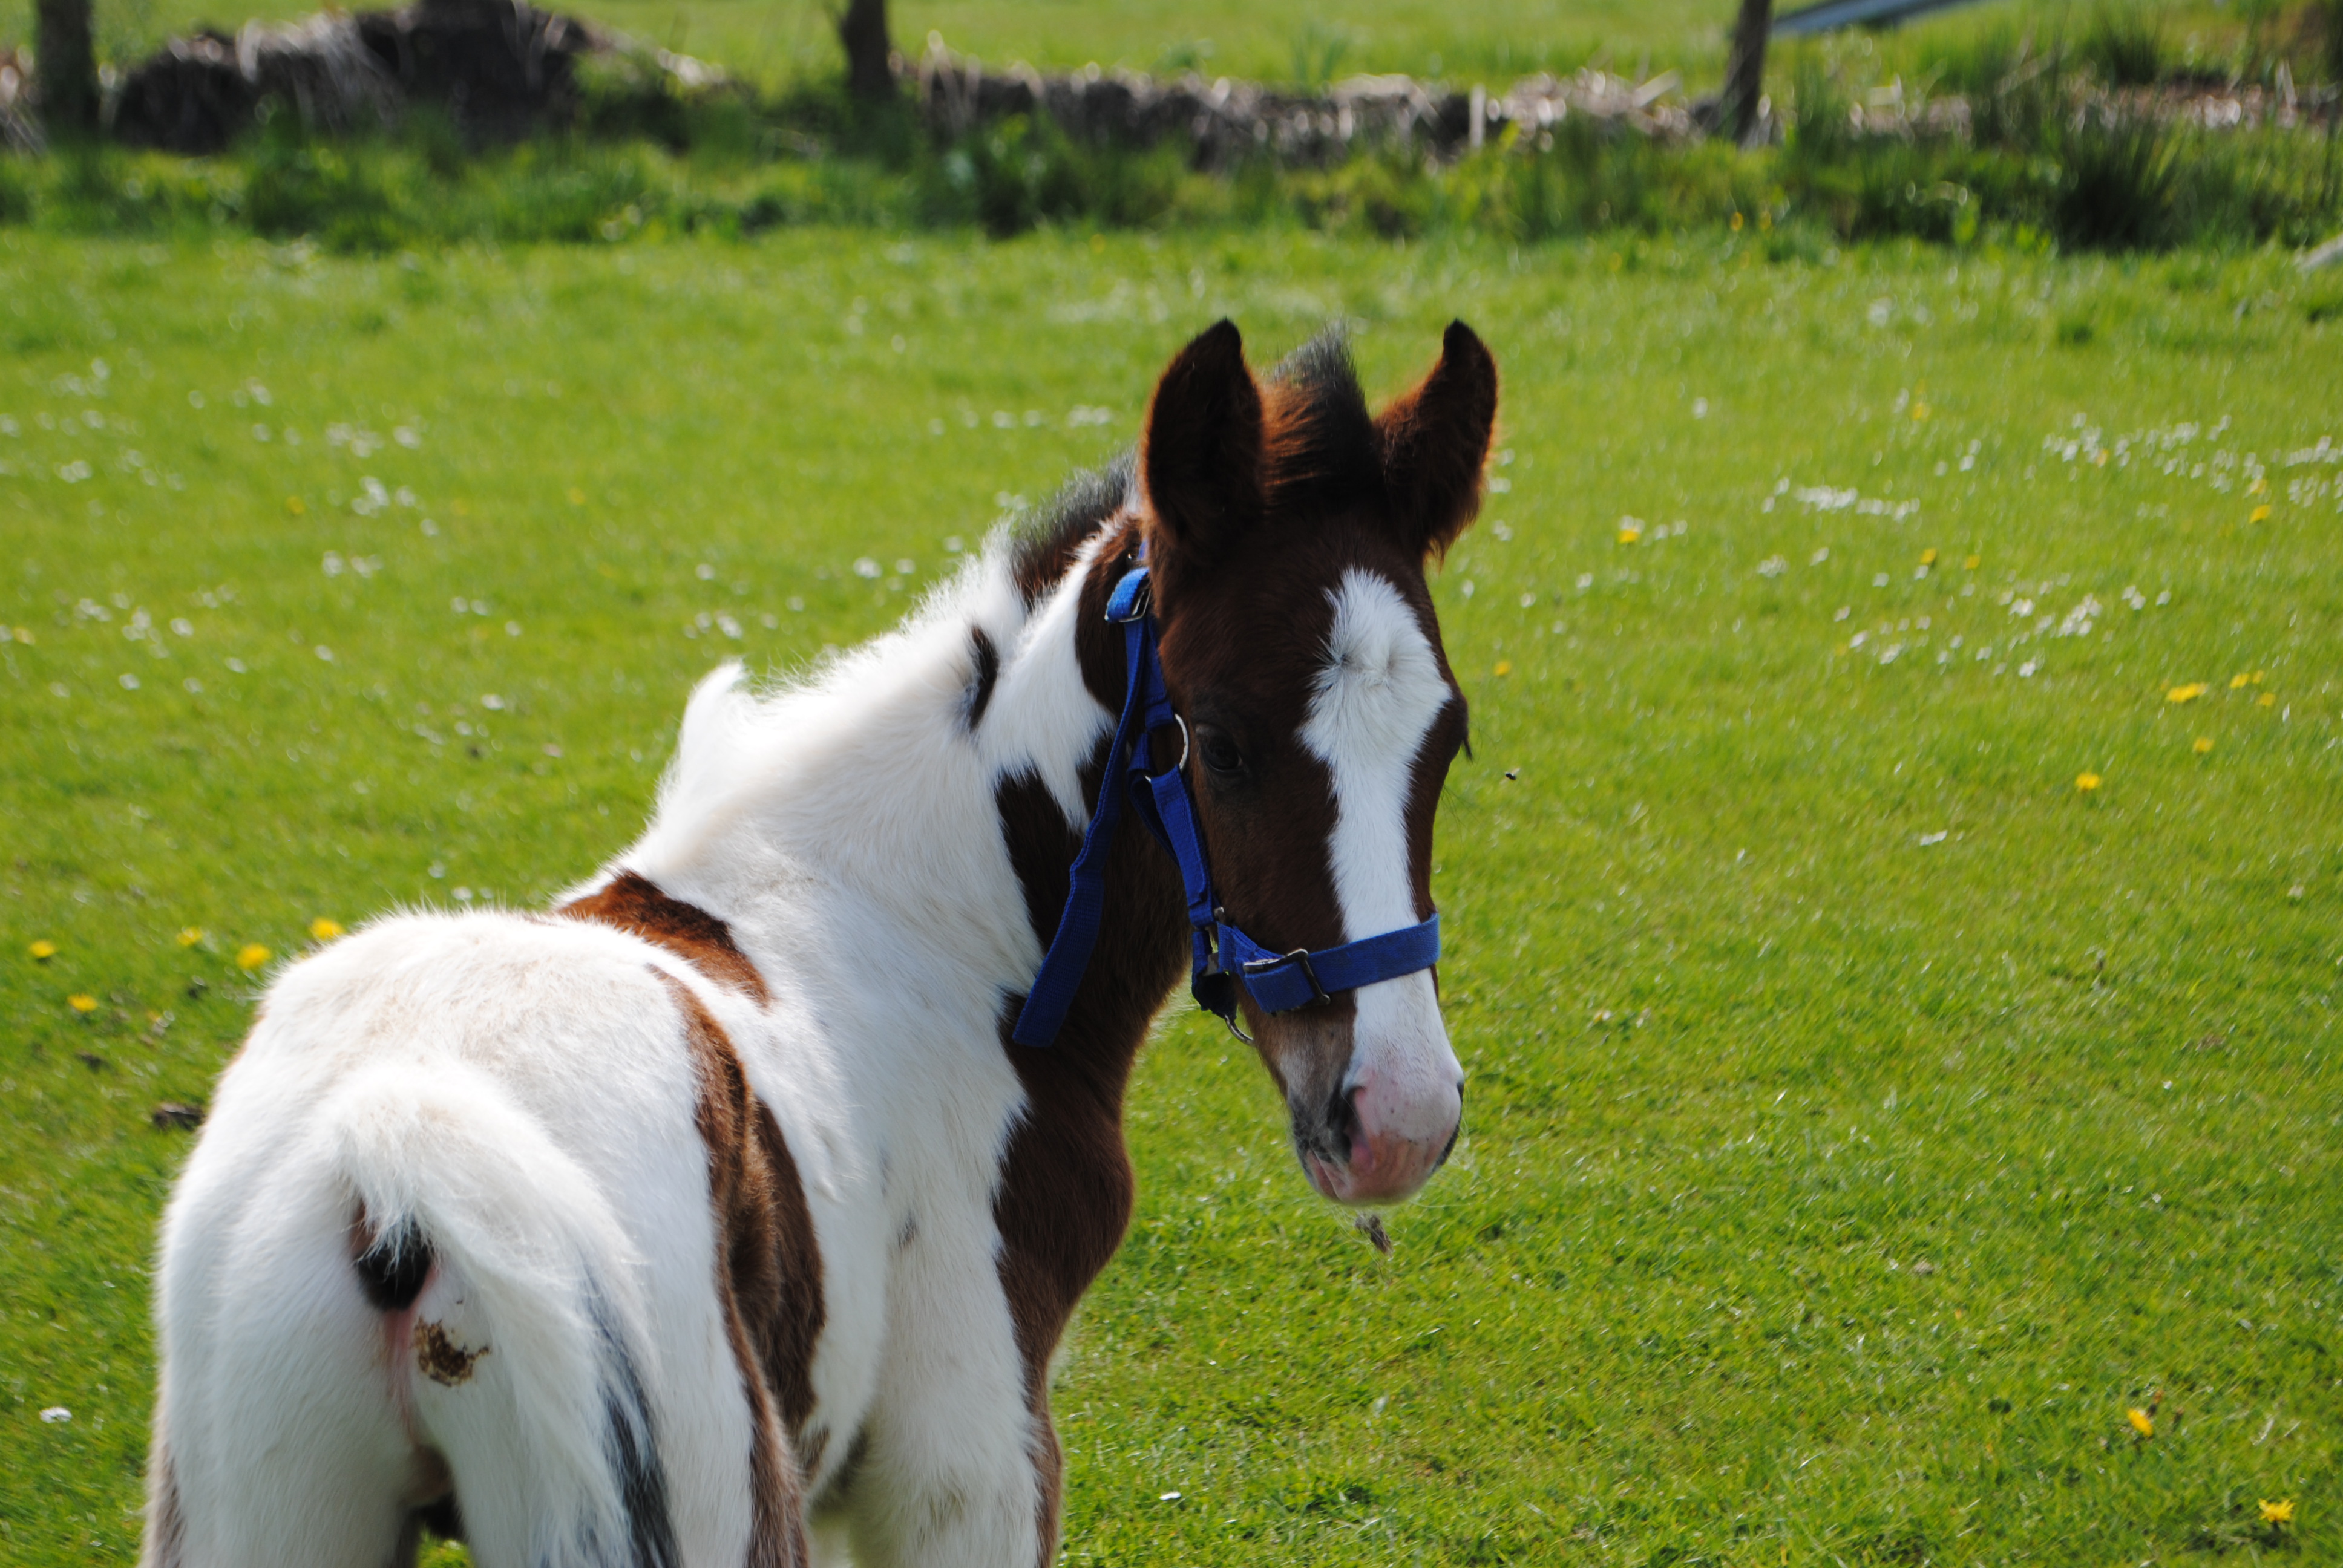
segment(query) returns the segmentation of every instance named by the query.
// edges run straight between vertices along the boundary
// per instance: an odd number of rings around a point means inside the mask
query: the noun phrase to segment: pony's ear
[[[1443,554],[1479,511],[1485,462],[1499,400],[1495,361],[1477,336],[1459,319],[1446,328],[1442,359],[1418,387],[1393,402],[1376,421],[1386,488],[1407,546],[1426,558]]]
[[[1146,421],[1140,470],[1157,538],[1168,553],[1208,559],[1219,554],[1262,515],[1262,403],[1258,387],[1244,361],[1241,336],[1233,324],[1224,318],[1185,346],[1159,381]]]

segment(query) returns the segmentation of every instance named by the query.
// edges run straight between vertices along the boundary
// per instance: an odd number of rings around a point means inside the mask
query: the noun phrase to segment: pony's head
[[[1187,768],[1202,839],[1229,920],[1271,950],[1324,949],[1415,924],[1430,917],[1433,823],[1446,772],[1467,737],[1467,707],[1446,660],[1424,571],[1476,514],[1499,391],[1490,353],[1462,322],[1447,328],[1441,361],[1415,389],[1371,416],[1339,339],[1321,338],[1262,382],[1246,367],[1237,329],[1224,320],[1192,341],[1164,372],[1149,412],[1138,470],[1167,689],[1191,735]],[[1461,1126],[1462,1071],[1444,1030],[1433,971],[1427,970],[1339,993],[1322,1004],[1269,1016],[1241,998],[1257,1049],[1287,1098],[1298,1157],[1321,1193],[1348,1204],[1384,1203],[1411,1196],[1447,1157]]]

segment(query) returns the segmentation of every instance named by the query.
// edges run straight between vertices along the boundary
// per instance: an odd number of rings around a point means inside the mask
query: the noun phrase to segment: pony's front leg
[[[892,1291],[888,1352],[876,1396],[857,1444],[848,1511],[855,1561],[863,1568],[1036,1568],[1055,1555],[1061,1455],[1047,1418],[1028,1407],[1026,1378],[1010,1312],[988,1246],[970,1245],[962,1257],[939,1256],[930,1226],[903,1261]]]

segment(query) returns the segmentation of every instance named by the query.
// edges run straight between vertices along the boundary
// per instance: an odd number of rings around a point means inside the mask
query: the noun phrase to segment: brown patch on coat
[[[684,959],[709,977],[742,991],[762,1006],[768,1001],[768,991],[760,973],[736,945],[726,921],[698,907],[674,899],[639,873],[624,870],[598,890],[558,909],[556,914],[606,924],[638,936]]]
[[[140,1568],[180,1568],[184,1556],[184,1521],[165,1425],[164,1409],[158,1402],[150,1452],[145,1535],[140,1556]]]
[[[999,1027],[1003,1048],[1025,1091],[1027,1112],[1011,1135],[993,1208],[1001,1247],[997,1265],[1025,1373],[1036,1468],[1035,1500],[1041,1565],[1056,1557],[1062,1489],[1062,1455],[1051,1421],[1048,1365],[1077,1302],[1120,1245],[1131,1209],[1135,1183],[1121,1133],[1121,1106],[1128,1077],[1150,1020],[1182,972],[1187,940],[1177,869],[1155,840],[1134,822],[1119,830],[1107,864],[1107,892],[1095,953],[1051,1047],[1028,1049],[1011,1039],[1022,997],[1009,998]],[[1005,845],[1025,894],[1031,925],[1044,948],[1054,934],[1081,839],[1038,777],[1019,774],[998,786],[996,802]],[[1083,592],[1076,638],[1086,680],[1103,703],[1119,710],[1122,686],[1121,633],[1103,620],[1104,599],[1137,540],[1128,530],[1109,544]],[[1094,807],[1106,763],[1104,745],[1083,773],[1084,792]]]
[[[963,712],[963,727],[972,734],[981,724],[997,685],[1001,663],[998,647],[986,630],[979,625],[971,632],[971,678]]]
[[[1217,890],[1232,920],[1272,949],[1332,946],[1346,940],[1327,852],[1336,813],[1331,778],[1301,738],[1332,623],[1330,591],[1353,568],[1385,578],[1413,609],[1453,690],[1423,569],[1473,516],[1494,404],[1494,365],[1466,328],[1452,327],[1440,368],[1379,424],[1371,417],[1338,339],[1323,338],[1297,353],[1265,387],[1245,367],[1236,330],[1224,321],[1188,345],[1158,384],[1134,473],[1141,493],[1135,513],[1062,506],[1047,550],[1021,553],[1017,576],[1030,603],[1044,597],[1101,527],[1111,530],[1081,587],[1075,637],[1085,684],[1108,712],[1121,711],[1124,683],[1123,632],[1102,620],[1106,597],[1146,540],[1167,689],[1192,734],[1217,727],[1244,759],[1232,778],[1207,770],[1192,743],[1187,771]],[[1149,1021],[1183,973],[1189,942],[1177,867],[1150,833],[1124,823],[1108,859],[1103,914],[1094,953],[1052,1047],[1026,1049],[1011,1037],[1023,997],[1008,998],[999,1031],[1028,1103],[1010,1139],[995,1202],[1000,1271],[1029,1386],[1043,1565],[1056,1554],[1063,1462],[1048,1409],[1048,1363],[1077,1301],[1119,1245],[1131,1213],[1133,1181],[1121,1130],[1122,1095]],[[1335,1092],[1349,1059],[1354,1006],[1350,997],[1271,1020],[1242,1003],[1292,1109],[1297,1140],[1332,1138],[1349,1110]],[[995,789],[1001,833],[1041,947],[1054,937],[1081,839],[1037,777],[1021,774]],[[1446,768],[1465,732],[1462,695],[1447,706],[1416,760],[1407,820],[1417,918],[1430,915],[1431,828]],[[1103,744],[1082,776],[1093,810],[1107,763]]]
[[[802,1476],[785,1431],[805,1444],[805,1424],[812,1411],[811,1362],[825,1317],[820,1257],[798,1169],[769,1109],[757,1100],[729,1036],[695,994],[672,977],[663,977],[677,999],[699,1087],[696,1123],[709,1152],[710,1193],[719,1241],[716,1286],[752,1423],[750,1568],[794,1568],[809,1558],[803,1529]]]
[[[448,1335],[441,1322],[417,1319],[411,1336],[413,1348],[419,1369],[435,1382],[452,1387],[470,1381],[476,1362],[491,1352],[488,1345],[468,1350]]]
[[[408,1506],[429,1515],[442,1513],[453,1518],[454,1473],[443,1454],[436,1449],[426,1447],[416,1450],[406,1500]],[[444,1539],[459,1539],[460,1525],[454,1531],[442,1528],[428,1516],[424,1522]]]
[[[1301,737],[1332,628],[1332,591],[1353,570],[1387,581],[1413,612],[1451,690],[1454,690],[1423,568],[1473,517],[1497,396],[1494,366],[1476,337],[1460,325],[1450,327],[1439,367],[1377,419],[1371,416],[1339,338],[1324,337],[1293,354],[1259,391],[1259,434],[1213,423],[1216,411],[1245,406],[1246,372],[1231,332],[1216,345],[1201,337],[1159,387],[1146,435],[1150,538],[1167,689],[1198,737],[1217,730],[1244,759],[1241,773],[1227,778],[1192,762],[1189,773],[1217,890],[1232,921],[1272,950],[1335,946],[1355,934],[1344,930],[1326,850],[1337,814],[1331,777]],[[1240,995],[1249,1028],[1294,1113],[1296,1140],[1307,1145],[1340,1133],[1349,1108],[1332,1102],[1350,1055],[1353,999],[1268,1018]],[[1416,919],[1433,913],[1429,878],[1433,820],[1448,767],[1467,731],[1461,692],[1443,709],[1415,759],[1406,820]],[[1229,475],[1252,463],[1249,484]]]

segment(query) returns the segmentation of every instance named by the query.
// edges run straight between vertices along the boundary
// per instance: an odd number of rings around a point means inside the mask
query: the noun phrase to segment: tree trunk
[[[891,66],[885,0],[850,0],[838,20],[838,31],[848,58],[848,85],[850,95],[859,99],[875,101],[890,97],[895,90]]]
[[[1717,126],[1729,132],[1738,146],[1748,146],[1756,130],[1763,96],[1765,59],[1771,19],[1772,0],[1742,0],[1732,54],[1729,59],[1725,87],[1718,107]]]
[[[92,37],[90,0],[37,0],[35,73],[38,106],[45,128],[54,141],[95,136],[99,125],[99,98]]]

